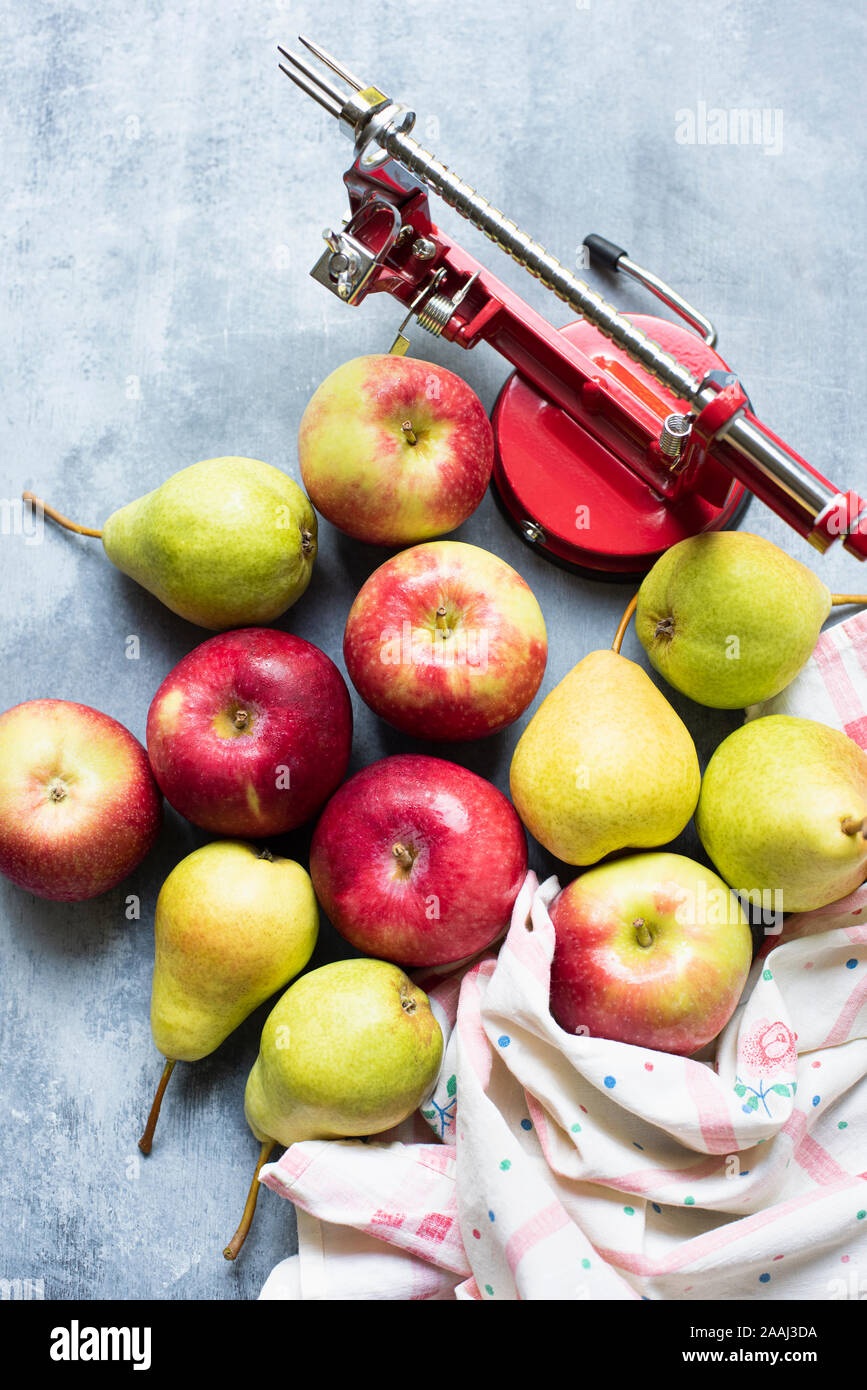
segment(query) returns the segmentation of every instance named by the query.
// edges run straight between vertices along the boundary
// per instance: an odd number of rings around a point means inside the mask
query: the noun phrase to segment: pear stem
[[[638,593],[632,599],[624,612],[612,643],[612,651],[619,654],[621,649],[622,643],[631,619],[636,609],[638,598]]]
[[[621,619],[612,644],[612,650],[619,654],[628,627],[637,605],[638,595],[636,594],[627,607]],[[832,594],[831,599],[832,606],[847,605],[867,605],[867,595],[843,594]]]
[[[159,1116],[163,1097],[175,1064],[175,1060],[168,1060],[164,1068],[160,1082],[158,1086],[143,1135],[138,1142],[138,1147],[145,1156],[150,1154],[155,1130]]]
[[[268,1160],[275,1145],[275,1140],[265,1140],[262,1144],[241,1221],[235,1233],[223,1252],[225,1259],[232,1261],[236,1258],[242,1248],[250,1229],[255,1211],[259,1188],[259,1174],[262,1168]]]
[[[66,529],[82,535],[98,538],[102,538],[102,531],[77,524],[49,505],[30,491],[23,491],[22,500],[29,501],[51,519]]]
[[[409,419],[403,422],[401,427],[408,444],[413,445],[417,444],[417,437],[414,431],[412,423]]]
[[[867,838],[867,818],[858,820],[853,817],[845,817],[841,823],[841,827],[844,833],[849,836],[860,834]]]

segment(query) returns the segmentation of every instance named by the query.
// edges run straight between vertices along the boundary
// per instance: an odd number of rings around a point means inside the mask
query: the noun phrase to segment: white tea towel
[[[746,709],[747,720],[770,714],[782,714],[817,720],[844,732],[867,751],[867,611],[831,627],[821,633],[811,658],[793,682],[774,698]]]

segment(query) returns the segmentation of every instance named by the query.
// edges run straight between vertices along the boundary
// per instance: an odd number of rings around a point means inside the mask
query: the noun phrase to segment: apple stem
[[[623,640],[633,614],[635,611],[638,599],[638,593],[632,599],[624,612],[612,643],[612,650],[619,655]]]
[[[451,630],[446,620],[447,616],[447,609],[445,605],[441,605],[436,612],[436,627],[443,633],[448,634]]]
[[[223,1252],[225,1259],[232,1261],[237,1257],[249,1233],[256,1207],[259,1189],[259,1175],[262,1168],[268,1160],[276,1142],[269,1139],[263,1141],[242,1217],[237,1230]]]
[[[163,1097],[175,1064],[175,1060],[167,1060],[151,1107],[144,1133],[138,1142],[138,1147],[145,1156],[150,1154],[155,1130],[159,1116]]]
[[[844,833],[849,836],[853,836],[859,833],[867,837],[867,818],[858,820],[853,817],[845,817],[841,823],[841,827]]]
[[[831,599],[832,606],[847,605],[867,605],[867,595],[843,594],[832,594]]]
[[[305,528],[301,530],[301,547],[302,553],[307,554],[312,549],[313,537],[312,532],[308,529]]]
[[[398,864],[403,868],[408,870],[412,868],[415,856],[409,848],[400,843],[396,843],[393,847],[392,852]]]
[[[90,528],[76,523],[46,503],[30,491],[25,490],[22,494],[22,500],[30,502],[56,523],[73,532],[87,536],[98,538],[102,538],[102,530]]]
[[[636,938],[640,946],[647,947],[651,945],[653,941],[652,935],[643,918],[634,919],[633,925],[636,930]]]
[[[403,422],[401,427],[408,444],[413,445],[417,444],[417,437],[414,431],[412,423],[409,419]]]

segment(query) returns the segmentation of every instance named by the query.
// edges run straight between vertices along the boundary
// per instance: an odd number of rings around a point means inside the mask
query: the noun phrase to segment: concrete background
[[[350,311],[308,278],[323,227],[344,215],[341,177],[350,149],[333,122],[280,75],[273,46],[306,31],[367,78],[417,107],[422,141],[569,264],[590,229],[617,240],[715,318],[722,352],[741,374],[762,417],[841,486],[864,486],[865,173],[861,104],[866,19],[862,6],[679,0],[660,8],[629,0],[504,0],[464,6],[437,0],[357,0],[345,3],[150,0],[5,4],[0,29],[3,105],[0,379],[3,386],[0,496],[12,500],[27,486],[91,526],[187,463],[225,453],[260,457],[297,476],[295,433],[305,402],[326,373],[353,355],[387,350],[400,314],[386,297]],[[234,1267],[220,1253],[240,1213],[257,1147],[242,1117],[242,1092],[267,1005],[205,1062],[176,1068],[152,1158],[141,1160],[135,1147],[161,1067],[148,1028],[153,902],[169,868],[206,838],[169,810],[159,846],[129,882],[99,900],[77,905],[45,903],[1,882],[3,1278],[42,1279],[46,1298],[251,1298],[294,1242],[293,1207],[264,1192],[251,1241]],[[1,539],[3,708],[42,695],[81,701],[109,712],[143,739],[148,702],[168,669],[205,637],[109,566],[99,544],[56,530],[28,539],[5,510]],[[588,649],[608,643],[631,588],[572,577],[534,556],[505,525],[489,496],[458,537],[496,551],[520,570],[540,598],[552,639],[543,696]],[[282,625],[322,646],[339,664],[343,619],[360,584],[384,556],[344,541],[325,523],[312,587]],[[675,131],[698,105],[782,112],[782,147],[680,144]],[[745,523],[818,568],[833,589],[863,588],[864,572],[839,549],[822,560],[757,503]],[[413,351],[461,372],[490,408],[507,365],[484,347],[469,355],[414,331]],[[557,324],[567,319],[560,304],[439,204],[441,223]],[[512,731],[474,747],[436,748],[506,786],[510,753],[528,714]],[[412,745],[378,722],[357,699],[353,767]],[[738,720],[673,699],[706,757]],[[654,301],[633,286],[595,281],[626,310],[653,312]],[[326,925],[313,964],[349,953]],[[125,920],[126,894],[141,896],[141,921]],[[128,636],[140,638],[140,659],[126,659]],[[623,651],[644,660],[631,632]],[[303,859],[304,835],[286,845]],[[690,831],[678,847],[696,852]]]

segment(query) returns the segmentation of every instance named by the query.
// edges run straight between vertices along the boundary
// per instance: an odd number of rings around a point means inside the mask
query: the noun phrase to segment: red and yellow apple
[[[112,889],[135,869],[154,844],[162,820],[162,802],[143,747],[124,726],[110,716],[82,704],[55,699],[38,699],[17,705],[0,716],[0,872],[18,886],[38,896],[65,902],[89,899]]]
[[[553,1017],[568,1033],[582,1033],[681,1055],[692,1055],[719,1033],[731,1017],[741,995],[751,964],[752,940],[748,920],[735,894],[714,872],[682,855],[662,852],[634,855],[595,867],[574,880],[555,899],[550,910],[556,939],[550,982],[550,1006]]]
[[[525,833],[511,803],[495,786],[468,770],[448,761],[422,755],[395,755],[371,764],[347,781],[330,800],[317,825],[311,846],[310,869],[317,898],[338,932],[366,955],[383,958],[406,967],[433,966],[460,960],[484,949],[505,930],[528,865]]]
[[[339,529],[360,540],[386,546],[407,545],[447,533],[461,524],[479,506],[491,477],[494,450],[492,428],[479,398],[461,378],[436,364],[398,355],[380,354],[355,358],[335,370],[317,389],[304,412],[299,431],[299,461],[305,488],[318,511]]]
[[[547,656],[546,628],[539,605],[528,585],[511,566],[486,550],[460,542],[444,541],[421,544],[394,556],[374,572],[359,591],[348,616],[344,637],[344,656],[349,676],[364,701],[381,717],[406,734],[430,740],[463,741],[498,732],[518,718],[534,698],[543,677]]]
[[[345,683],[335,664],[316,646],[296,636],[271,628],[250,628],[223,633],[194,648],[166,677],[152,701],[147,722],[147,751],[155,777],[171,805],[191,822],[218,834],[254,839],[288,832],[312,817],[344,778],[349,758],[352,728],[351,704]]]

